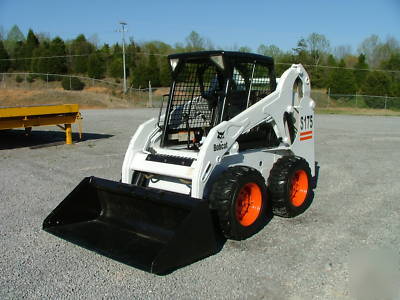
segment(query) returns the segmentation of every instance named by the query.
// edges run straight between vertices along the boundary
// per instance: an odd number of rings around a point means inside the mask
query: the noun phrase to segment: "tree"
[[[7,72],[10,66],[9,56],[5,48],[2,40],[0,40],[0,72]]]
[[[74,55],[78,55],[72,58],[72,68],[73,72],[82,74],[87,73],[88,63],[88,57],[94,50],[94,46],[86,40],[85,36],[81,33],[76,39],[72,41],[71,46],[71,54]]]
[[[25,61],[26,63],[24,49],[25,46],[23,41],[17,41],[14,48],[14,54],[13,56],[16,60],[13,61],[13,68],[18,71],[24,71],[25,67]]]
[[[336,69],[334,68],[324,68],[323,71],[323,86],[325,87],[329,87],[330,85],[332,76]],[[326,65],[330,67],[337,67],[338,65],[338,64],[335,58],[332,54],[329,54],[326,60]]]
[[[362,86],[362,93],[365,95],[382,96],[386,96],[390,94],[390,87],[391,81],[390,76],[383,72],[377,71],[372,71],[367,75],[363,85]]]
[[[147,76],[147,67],[146,60],[143,59],[139,61],[136,67],[133,71],[131,78],[131,85],[136,88],[145,87],[147,87],[148,83]]]
[[[259,54],[272,57],[276,60],[277,60],[283,55],[283,51],[277,46],[272,44],[272,45],[267,46],[267,45],[262,44],[258,47],[257,52]]]
[[[66,47],[64,41],[59,37],[55,37],[51,42],[49,47],[49,51],[51,56],[58,56],[60,57],[52,58],[51,61],[51,65],[50,69],[51,73],[58,74],[66,74],[67,72],[67,60],[65,56],[66,54]]]
[[[362,86],[362,94],[364,95],[383,96],[387,96],[391,94],[392,89],[390,76],[383,72],[375,71],[371,71],[366,77],[363,85]],[[384,99],[365,97],[365,102],[369,107],[376,108],[384,108]]]
[[[345,62],[346,67],[355,68],[353,67],[357,64],[358,60],[358,57],[353,55],[348,55],[343,58],[343,59]]]
[[[336,60],[334,56],[331,54],[329,54],[327,58],[326,62],[328,66],[336,67],[338,65]]]
[[[314,67],[309,67],[308,71],[314,87],[320,88],[324,86],[325,80],[322,68],[317,67],[324,58],[329,50],[330,44],[324,35],[316,33],[312,33],[305,39],[303,38],[298,41],[297,48],[293,49],[297,56],[297,60],[299,63],[317,65]]]
[[[113,58],[109,65],[108,70],[108,75],[112,77],[118,79],[123,77],[123,61],[122,57],[117,57]]]
[[[317,66],[313,66],[315,67],[309,67],[308,70],[312,84],[313,87],[317,88],[321,88],[325,87],[326,81],[325,76],[324,78],[324,73],[323,69]]]
[[[197,51],[204,50],[205,46],[205,42],[204,38],[199,35],[196,31],[192,31],[186,38],[186,50],[189,51]]]
[[[335,57],[338,59],[342,59],[346,57],[347,56],[352,54],[352,49],[350,45],[340,45],[336,47],[335,47],[333,52],[334,52]]]
[[[360,54],[358,58],[358,61],[354,68],[359,70],[354,71],[354,75],[356,80],[356,82],[358,89],[360,89],[367,75],[368,71],[365,71],[365,69],[368,69],[368,65],[366,62],[366,57],[364,54]]]
[[[215,47],[212,41],[210,40],[212,39],[206,38],[205,41],[205,45],[204,45],[206,50],[215,50]]]
[[[126,47],[126,65],[127,71],[126,69],[127,76],[131,76],[130,75],[136,67],[137,62],[139,58],[137,54],[141,49],[140,48],[134,41],[133,38],[130,38],[130,42]],[[121,69],[122,71],[124,70],[122,69]]]
[[[34,57],[35,57],[32,62],[32,68],[33,72],[47,74],[52,74],[53,72],[53,64],[52,59],[47,59],[42,57],[47,57],[51,56],[50,48],[50,44],[47,42],[43,42],[40,46],[40,47],[34,50]],[[56,77],[43,75],[41,79],[46,80],[52,81],[56,79]]]
[[[383,69],[390,70],[394,70],[399,71],[400,69],[400,52],[396,52],[398,53],[393,53],[388,60],[382,62],[381,64],[381,68]]]
[[[111,51],[110,46],[106,43],[105,43],[100,50],[101,53],[107,57],[109,57],[111,55]]]
[[[378,66],[382,64],[383,61],[385,61],[389,60],[392,54],[400,53],[400,49],[399,42],[393,37],[388,37],[384,43],[379,44],[375,51],[376,58]]]
[[[297,47],[292,49],[295,54],[296,62],[298,63],[307,64],[311,61],[309,61],[309,56],[307,46],[308,48],[306,40],[303,38],[301,38],[297,43]]]
[[[391,55],[395,53],[399,53],[400,49],[399,42],[393,37],[388,37],[386,42],[382,43],[377,35],[372,35],[365,39],[360,45],[358,49],[359,53],[362,53],[366,55],[366,59],[368,64],[373,68],[379,67],[382,62],[389,59]]]
[[[376,54],[375,54],[377,46],[381,43],[378,36],[374,34],[367,38],[363,40],[363,42],[359,45],[358,49],[358,53],[366,55],[367,63],[373,67],[376,67]]]
[[[88,41],[92,44],[95,49],[97,49],[99,45],[100,40],[98,36],[98,34],[94,33],[96,34],[92,34],[88,39]]]
[[[282,75],[284,71],[286,71],[289,66],[294,63],[296,63],[298,62],[296,58],[293,54],[289,53],[285,53],[278,59],[279,64],[276,64],[275,69],[276,74],[278,77]]]
[[[36,33],[36,35],[39,41],[39,43],[47,42],[50,43],[51,41],[50,34],[47,32],[38,32],[40,33]]]
[[[116,43],[112,48],[112,53],[114,57],[122,57],[123,51],[122,52],[122,47],[118,45],[120,44]]]
[[[356,92],[356,85],[354,75],[352,70],[346,69],[341,69],[346,67],[343,58],[339,64],[340,69],[335,69],[332,73],[329,84],[330,92],[332,94],[340,94],[335,98],[339,98],[343,95],[354,95]]]
[[[39,47],[39,41],[32,30],[30,29],[27,36],[26,42],[24,45],[23,53],[24,57],[28,58],[33,57],[33,53],[35,49]],[[26,60],[22,62],[24,66],[24,70],[27,71],[31,71],[31,60]]]
[[[172,80],[171,75],[170,67],[168,59],[164,58],[162,60],[161,58],[160,71],[160,82],[161,86],[165,87],[170,85]]]
[[[40,44],[38,39],[32,30],[33,29],[30,29],[27,36],[26,43],[26,54],[28,55],[32,55],[33,50],[39,46],[39,44]]]
[[[249,47],[245,46],[240,46],[242,47],[239,47],[238,51],[241,52],[251,53],[252,51],[253,50]]]
[[[5,40],[6,36],[6,33],[3,26],[1,24],[0,26],[0,41],[1,41]]]
[[[328,52],[330,47],[330,43],[327,39],[323,34],[313,33],[311,33],[308,37],[306,41],[307,48],[309,49],[309,53],[312,59],[312,63],[318,65],[320,62],[323,56]]]
[[[389,70],[398,71],[400,70],[400,51],[399,53],[395,53],[391,55],[391,57],[387,60],[382,62],[381,67],[383,69]],[[388,74],[391,78],[391,83],[392,81],[391,88],[391,95],[396,97],[400,97],[400,72],[391,72]],[[399,101],[399,105],[400,107],[400,103]]]
[[[14,54],[14,50],[18,42],[23,42],[25,41],[25,37],[17,25],[14,25],[10,30],[7,35],[7,38],[4,45],[8,53],[12,55]]]
[[[88,64],[88,76],[92,78],[99,79],[104,78],[105,70],[106,72],[105,62],[102,56],[98,53],[93,53],[89,55]]]
[[[157,87],[161,86],[160,85],[160,70],[157,59],[155,57],[153,52],[151,52],[149,56],[147,70],[147,78],[145,78],[149,81],[151,81],[152,86]]]

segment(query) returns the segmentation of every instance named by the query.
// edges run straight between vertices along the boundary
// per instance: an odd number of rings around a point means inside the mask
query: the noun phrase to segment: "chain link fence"
[[[168,93],[168,88],[144,88],[136,89],[129,87],[126,94],[123,93],[122,82],[96,79],[82,76],[54,74],[32,73],[0,73],[0,89],[24,89],[28,90],[45,89],[63,89],[61,82],[64,79],[72,85],[72,79],[76,78],[84,83],[84,90],[102,93],[106,93],[113,97],[125,100],[133,107],[160,107],[163,95]],[[316,101],[318,109],[339,109],[343,110],[350,109],[382,109],[387,110],[400,111],[400,97],[361,95],[330,94],[327,90],[313,90],[311,96]]]
[[[33,73],[0,73],[0,89],[14,89],[37,90],[42,90],[49,89],[56,90],[73,89],[73,79],[79,79],[83,84],[83,90],[93,92],[104,93],[117,98],[127,101],[130,106],[147,107],[160,107],[162,99],[162,90],[166,88],[144,88],[136,89],[131,87],[127,89],[127,93],[123,94],[123,88],[122,83],[118,79],[114,82],[107,80],[96,79],[87,77],[72,75]],[[63,80],[64,82],[65,88],[63,88]]]
[[[356,109],[383,109],[387,110],[400,111],[400,97],[378,96],[365,95],[357,94],[350,95],[344,94],[331,94],[327,92],[316,90],[317,91],[312,91],[311,96],[316,102],[318,108],[327,109],[332,109],[339,108],[343,109],[347,108]]]

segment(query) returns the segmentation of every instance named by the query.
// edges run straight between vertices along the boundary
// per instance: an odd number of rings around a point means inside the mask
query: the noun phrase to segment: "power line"
[[[24,60],[43,59],[63,58],[72,57],[79,57],[88,56],[91,54],[78,54],[74,55],[68,55],[50,56],[46,56],[30,57],[16,58],[0,59],[0,61],[11,61]],[[165,54],[153,53],[141,52],[137,52],[134,54],[145,55],[152,55],[166,57],[169,56]],[[130,56],[129,52],[125,55]]]
[[[312,67],[332,69],[343,69],[357,71],[376,71],[394,73],[400,73],[400,70],[373,69],[361,69],[349,67],[345,67],[331,66],[323,65],[301,64],[305,67]],[[0,61],[13,61],[20,60],[43,59],[65,58],[72,57],[79,57],[88,56],[91,54],[78,54],[74,55],[70,55],[52,56],[27,57],[21,58],[16,58],[0,59]],[[167,57],[169,55],[165,54],[158,53],[140,52],[136,52],[135,55],[146,55],[150,56],[151,55],[163,57]],[[291,65],[295,63],[293,63],[275,62],[276,65]],[[132,55],[130,53],[126,53],[127,57]]]
[[[302,64],[303,66],[308,67],[316,67],[334,69],[343,69],[361,71],[374,71],[389,72],[396,73],[400,72],[400,70],[394,70],[376,69],[361,69],[349,67],[328,66],[324,65],[318,65]],[[294,63],[289,63],[277,62],[274,64],[283,65],[291,65]]]
[[[0,59],[0,61],[9,61],[24,60],[41,59],[47,59],[60,58],[73,57],[77,57],[88,56],[91,54],[77,54],[75,55],[68,55],[50,56],[44,56],[32,57],[16,58]]]

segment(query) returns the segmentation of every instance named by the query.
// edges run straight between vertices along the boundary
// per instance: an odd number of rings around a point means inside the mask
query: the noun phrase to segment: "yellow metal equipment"
[[[33,126],[37,126],[56,125],[65,131],[66,137],[66,144],[72,144],[72,135],[71,124],[81,120],[81,117],[78,104],[66,104],[62,105],[47,105],[29,106],[7,107],[0,107],[0,130],[18,128],[24,128],[28,133]],[[79,126],[79,132],[81,138],[81,126]],[[64,126],[60,125],[64,123]]]

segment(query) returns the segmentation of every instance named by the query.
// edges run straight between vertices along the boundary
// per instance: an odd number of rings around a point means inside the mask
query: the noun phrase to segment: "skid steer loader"
[[[279,79],[275,78],[273,58],[254,54],[224,51],[204,51],[199,52],[175,54],[168,56],[173,78],[169,93],[164,97],[158,118],[154,118],[140,125],[130,142],[123,161],[121,182],[91,177],[86,177],[44,221],[43,229],[55,235],[125,263],[153,273],[163,274],[218,252],[217,233],[221,232],[228,239],[241,240],[250,237],[263,228],[268,221],[269,211],[281,217],[293,217],[301,213],[309,206],[311,199],[311,180],[315,173],[314,150],[314,111],[315,103],[310,97],[310,79],[302,65],[292,65]]]

